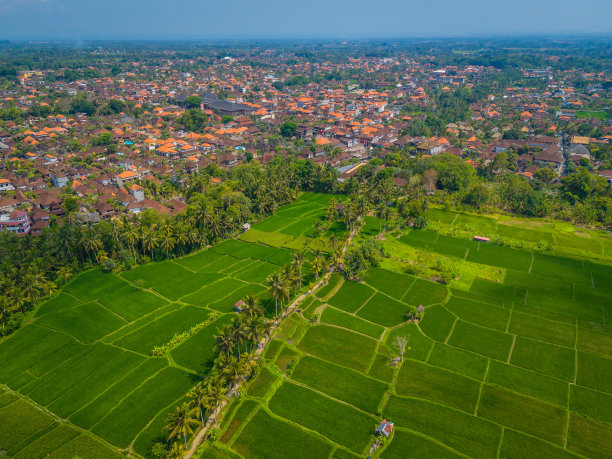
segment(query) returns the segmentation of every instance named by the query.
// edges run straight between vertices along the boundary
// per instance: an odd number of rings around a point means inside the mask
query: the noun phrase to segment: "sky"
[[[612,35],[612,0],[313,0],[39,0],[0,0],[0,39],[23,40],[165,39],[331,38],[335,39],[380,38],[577,35]]]

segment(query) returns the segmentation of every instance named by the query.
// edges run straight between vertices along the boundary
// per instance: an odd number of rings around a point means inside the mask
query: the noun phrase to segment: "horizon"
[[[319,40],[436,39],[604,36],[612,34],[612,25],[608,18],[612,13],[612,3],[604,0],[587,0],[576,10],[574,2],[567,0],[533,2],[517,0],[509,4],[496,5],[484,0],[469,0],[461,4],[443,0],[420,4],[388,0],[377,2],[374,10],[369,2],[341,0],[332,3],[315,0],[306,5],[281,3],[277,0],[266,0],[254,4],[241,0],[212,5],[197,3],[190,0],[180,0],[170,5],[159,0],[122,2],[117,0],[96,3],[89,0],[0,0],[0,39],[15,41],[103,41],[157,40],[166,41],[229,40]]]

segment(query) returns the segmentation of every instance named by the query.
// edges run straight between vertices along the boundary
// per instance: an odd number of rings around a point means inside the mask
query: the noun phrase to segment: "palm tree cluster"
[[[274,300],[275,306],[275,316],[279,315],[278,304],[280,302],[282,312],[286,300],[287,302],[292,295],[297,296],[299,290],[301,290],[304,277],[302,268],[306,259],[306,250],[302,250],[293,254],[293,259],[291,263],[285,266],[279,271],[272,273],[267,279],[268,291]],[[317,279],[319,274],[325,267],[325,259],[319,250],[314,250],[315,255],[311,267]]]
[[[20,238],[11,233],[0,231],[0,284],[3,294],[0,300],[0,336],[10,333],[19,326],[24,312],[35,307],[41,299],[61,286],[73,275],[92,266],[103,266],[106,270],[126,269],[135,264],[183,255],[235,234],[243,223],[258,220],[274,212],[279,206],[293,201],[300,190],[329,191],[335,179],[316,164],[308,165],[303,162],[281,157],[264,167],[253,162],[228,170],[222,170],[213,165],[198,174],[182,177],[162,177],[162,185],[146,181],[141,183],[149,196],[159,199],[180,198],[188,204],[186,210],[177,215],[163,216],[150,209],[137,215],[105,220],[96,225],[83,223],[76,212],[68,212],[61,222],[56,221],[39,237],[26,236]],[[221,178],[222,183],[211,185],[212,176]]]
[[[217,410],[227,398],[232,387],[249,378],[256,367],[255,352],[261,341],[268,333],[270,324],[264,318],[263,308],[253,296],[249,295],[243,299],[245,306],[243,312],[221,330],[216,337],[216,355],[210,375],[207,379],[197,384],[187,395],[189,400],[178,406],[168,416],[168,423],[164,430],[169,432],[164,450],[169,446],[171,451],[178,449],[171,444],[175,440],[182,442],[183,446],[187,450],[189,436],[193,435],[196,426],[200,425],[205,426],[208,418],[214,413],[214,423],[217,423]]]

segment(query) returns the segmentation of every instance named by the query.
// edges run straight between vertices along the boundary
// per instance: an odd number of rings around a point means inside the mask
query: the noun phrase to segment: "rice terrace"
[[[344,197],[308,192],[240,235],[192,255],[138,266],[121,273],[107,273],[98,268],[82,273],[38,308],[26,325],[0,343],[0,451],[12,458],[57,457],[107,458],[130,456],[157,457],[155,447],[167,440],[169,416],[190,399],[193,387],[211,375],[221,331],[244,313],[241,300],[253,297],[270,323],[278,310],[291,304],[266,340],[243,338],[220,353],[222,358],[235,359],[234,352],[259,352],[247,376],[233,376],[237,389],[223,395],[205,415],[210,418],[207,437],[195,450],[194,457],[228,458],[475,457],[611,457],[612,441],[612,239],[606,234],[563,223],[498,215],[490,217],[430,208],[427,229],[390,229],[384,216],[370,213],[354,226],[341,220],[321,230],[331,202],[340,202]],[[327,253],[347,249],[346,266],[354,247],[369,247],[373,239],[384,256],[358,276],[345,276],[322,261]],[[269,278],[294,261],[300,252],[302,278],[279,297],[269,286]],[[523,248],[472,240],[474,235],[500,235],[523,243]],[[177,434],[179,448],[192,441],[201,417],[197,415],[187,434]],[[374,435],[380,425],[387,426],[385,435]]]

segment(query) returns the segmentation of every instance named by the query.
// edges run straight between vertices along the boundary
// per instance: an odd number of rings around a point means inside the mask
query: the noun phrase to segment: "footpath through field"
[[[296,308],[300,304],[311,294],[325,283],[331,275],[333,270],[331,268],[311,289],[297,297],[274,321],[269,333],[261,340],[255,353],[255,360],[258,360],[261,354],[264,350],[274,331],[280,324],[282,320],[292,313]],[[196,435],[193,440],[189,449],[183,457],[187,459],[191,458],[214,423],[218,416],[228,403],[232,396],[236,393],[242,382],[240,381],[235,383],[229,391],[227,399],[214,410],[206,420],[205,424]],[[351,243],[353,238],[359,227],[359,223],[361,219],[359,220],[350,234],[341,252],[343,256]]]

